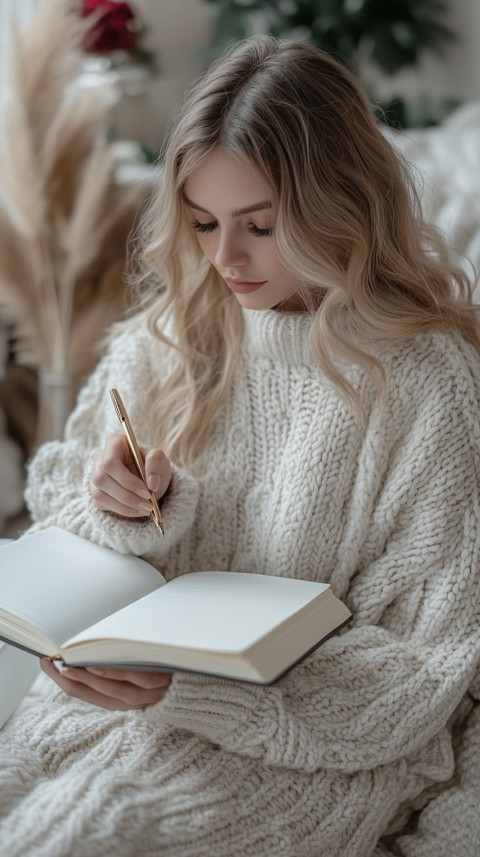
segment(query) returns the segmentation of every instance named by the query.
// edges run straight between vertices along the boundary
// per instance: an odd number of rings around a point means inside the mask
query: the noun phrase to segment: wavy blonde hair
[[[382,398],[385,378],[381,363],[368,351],[368,344],[408,337],[430,330],[455,330],[480,348],[478,322],[467,275],[449,262],[447,251],[439,236],[425,228],[409,172],[381,133],[370,106],[351,73],[325,53],[309,45],[257,35],[229,51],[192,88],[168,138],[159,187],[145,219],[140,238],[144,281],[162,283],[161,292],[148,311],[149,330],[171,350],[169,375],[162,380],[162,394],[152,423],[173,458],[192,470],[205,441],[213,417],[230,392],[241,349],[244,323],[240,306],[212,265],[201,254],[182,198],[186,180],[212,150],[219,147],[254,167],[271,188],[275,215],[274,235],[283,266],[295,277],[307,311],[313,315],[311,342],[314,360],[350,406],[361,410],[359,397],[341,370],[342,360],[359,364],[372,378]]]

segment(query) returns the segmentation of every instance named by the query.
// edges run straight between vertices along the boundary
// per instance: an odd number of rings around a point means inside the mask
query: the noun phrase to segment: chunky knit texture
[[[367,409],[366,427],[343,403],[314,366],[309,351],[309,318],[301,315],[245,311],[245,347],[232,398],[213,423],[201,475],[193,477],[175,466],[171,494],[164,504],[165,540],[149,522],[123,522],[94,508],[88,490],[90,451],[101,445],[106,431],[118,429],[107,389],[120,388],[142,441],[160,443],[147,435],[142,389],[161,382],[164,353],[140,327],[121,336],[98,366],[69,421],[66,442],[44,445],[31,465],[27,497],[37,528],[54,523],[122,551],[143,555],[169,578],[196,569],[233,569],[327,581],[351,609],[356,620],[271,688],[177,673],[164,700],[142,712],[110,713],[70,699],[43,678],[0,734],[0,851],[12,857],[103,857],[108,854],[180,857],[360,857],[388,855],[392,836],[430,799],[416,833],[407,828],[399,841],[408,857],[475,857],[478,838],[479,731],[475,674],[480,655],[480,531],[479,508],[480,440],[480,369],[478,355],[455,335],[429,334],[378,350],[389,377],[386,405],[380,412],[371,385],[356,367],[347,370]],[[438,834],[438,819],[464,848],[443,850]]]

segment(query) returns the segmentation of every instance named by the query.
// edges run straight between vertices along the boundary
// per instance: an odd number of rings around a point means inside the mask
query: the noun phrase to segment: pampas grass
[[[82,61],[80,46],[85,26],[72,15],[67,0],[40,0],[27,27],[20,31],[12,22],[11,52],[9,59],[9,92],[0,127],[0,305],[14,323],[16,359],[40,371],[65,373],[82,378],[91,368],[95,358],[91,353],[108,324],[119,318],[124,308],[123,276],[128,236],[146,190],[139,183],[120,186],[115,179],[115,164],[111,147],[98,131],[108,112],[107,98],[98,91],[74,86]]]

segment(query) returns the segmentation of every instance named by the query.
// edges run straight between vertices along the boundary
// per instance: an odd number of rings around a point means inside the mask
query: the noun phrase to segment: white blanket
[[[474,102],[461,107],[450,116],[441,126],[429,129],[400,132],[387,131],[387,136],[394,145],[414,167],[425,218],[434,223],[442,230],[451,246],[467,258],[477,271],[477,278],[480,271],[480,102]],[[476,298],[480,303],[480,285],[476,284]],[[464,262],[467,271],[472,274],[471,266]]]

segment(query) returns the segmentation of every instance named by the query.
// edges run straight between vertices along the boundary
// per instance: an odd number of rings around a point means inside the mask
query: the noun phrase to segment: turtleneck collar
[[[312,319],[310,315],[302,313],[291,313],[272,310],[263,310],[243,309],[243,315],[245,326],[245,348],[249,357],[262,357],[277,362],[284,362],[293,365],[303,366],[307,365],[311,367],[313,362],[309,342]]]

